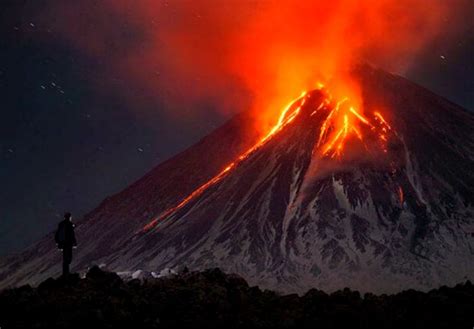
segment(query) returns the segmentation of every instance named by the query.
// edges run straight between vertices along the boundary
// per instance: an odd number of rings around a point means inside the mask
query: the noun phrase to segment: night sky
[[[170,114],[166,93],[158,88],[156,93],[151,93],[110,66],[109,56],[128,56],[130,48],[138,48],[147,40],[146,35],[123,17],[111,14],[98,1],[80,0],[84,11],[76,14],[87,16],[88,28],[83,31],[82,39],[94,38],[94,31],[105,26],[114,32],[107,35],[107,50],[98,53],[83,51],[66,39],[54,11],[47,9],[56,7],[58,1],[26,0],[2,1],[0,5],[0,203],[0,254],[15,252],[36,240],[54,228],[64,212],[69,210],[77,218],[91,210],[107,196],[120,191],[165,159],[189,146],[218,126],[239,109],[223,112],[219,110],[219,96],[194,104],[198,110],[182,119]],[[440,33],[422,52],[405,76],[470,110],[474,110],[474,25],[472,18],[474,6],[472,1],[456,33]],[[193,88],[187,84],[183,89]]]

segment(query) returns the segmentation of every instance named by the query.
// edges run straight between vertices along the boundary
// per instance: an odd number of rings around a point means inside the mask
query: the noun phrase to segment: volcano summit
[[[462,108],[398,76],[362,65],[353,73],[362,91],[362,103],[357,106],[348,99],[335,97],[323,86],[304,93],[284,109],[276,125],[262,138],[247,132],[252,113],[240,114],[190,148],[158,166],[141,179],[123,191],[107,199],[80,222],[76,231],[80,242],[75,269],[82,270],[94,263],[105,263],[109,269],[117,271],[140,269],[152,271],[183,266],[196,270],[214,267],[240,274],[253,284],[286,292],[303,292],[313,287],[330,291],[345,287],[374,292],[392,292],[409,288],[426,289],[471,279],[474,272],[474,190],[474,117]],[[59,272],[60,256],[55,248],[53,238],[49,235],[19,255],[3,260],[0,269],[0,286],[36,283]]]

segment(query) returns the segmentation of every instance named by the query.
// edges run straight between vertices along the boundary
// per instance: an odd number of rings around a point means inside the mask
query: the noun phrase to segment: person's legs
[[[70,247],[65,247],[63,250],[63,276],[65,276],[69,274],[69,266],[72,260],[72,248]]]

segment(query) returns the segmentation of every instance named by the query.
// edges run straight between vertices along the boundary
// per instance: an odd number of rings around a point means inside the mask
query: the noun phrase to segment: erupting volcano
[[[472,228],[473,222],[474,151],[473,116],[458,106],[398,76],[364,65],[354,70],[353,77],[360,89],[360,93],[344,94],[331,87],[331,82],[301,93],[277,114],[274,125],[261,136],[248,130],[254,115],[250,112],[241,113],[193,146],[157,167],[121,193],[107,199],[80,222],[76,231],[84,247],[79,255],[77,270],[85,269],[92,263],[105,263],[109,269],[120,271],[139,269],[149,271],[186,266],[192,269],[219,267],[226,271],[239,273],[253,284],[288,292],[302,292],[312,287],[332,290],[348,286],[364,291],[387,292],[410,288],[426,289],[471,278],[474,266]],[[2,261],[0,276],[1,285],[37,282],[58,272],[60,258],[51,242],[51,235],[17,257]]]
[[[326,157],[340,157],[344,151],[344,146],[355,136],[364,147],[365,151],[370,152],[366,142],[379,138],[379,149],[386,153],[386,146],[388,139],[392,137],[391,128],[380,112],[374,111],[371,119],[367,118],[357,110],[348,97],[338,100],[334,100],[332,94],[324,88],[323,83],[318,83],[318,89],[312,92],[304,91],[300,97],[290,102],[282,111],[277,122],[265,136],[226,167],[218,174],[194,191],[175,206],[168,209],[155,219],[142,228],[145,232],[151,229],[160,221],[165,219],[174,212],[180,209],[207,189],[221,180],[227,175],[238,165],[259,149],[275,135],[293,121],[300,113],[302,108],[312,95],[320,100],[320,104],[311,111],[310,117],[319,114],[317,120],[322,120],[316,146],[313,152],[315,156]]]

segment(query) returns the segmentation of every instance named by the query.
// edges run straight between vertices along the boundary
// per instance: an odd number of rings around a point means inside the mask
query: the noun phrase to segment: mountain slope
[[[124,239],[128,239],[130,235],[145,224],[151,216],[165,210],[214,175],[221,167],[241,153],[256,136],[248,133],[247,123],[252,121],[250,113],[241,113],[191,147],[159,165],[139,180],[118,194],[107,198],[95,209],[77,223],[76,234],[81,252],[75,260],[81,267],[115,251],[118,244]],[[0,259],[0,288],[16,283],[34,282],[50,276],[57,276],[60,272],[61,253],[56,250],[52,233],[48,235],[28,248],[20,254]]]
[[[363,144],[355,136],[342,144],[341,139],[326,137],[325,146],[318,145],[329,113],[339,106],[324,103],[326,95],[320,90],[309,93],[289,108],[289,113],[298,113],[276,133],[240,161],[234,162],[251,144],[256,135],[244,140],[245,132],[240,127],[249,120],[249,115],[238,116],[196,145],[158,167],[123,192],[107,200],[83,220],[77,230],[81,247],[76,265],[79,270],[94,262],[104,262],[113,270],[141,269],[149,270],[186,265],[193,270],[219,266],[227,271],[241,274],[252,283],[279,290],[303,292],[311,287],[333,290],[347,286],[365,291],[385,292],[411,288],[426,289],[443,284],[451,284],[472,276],[474,267],[474,241],[470,234],[474,224],[473,207],[474,195],[474,117],[459,107],[400,77],[362,65],[355,74],[362,88],[364,113],[376,113],[382,109],[384,116],[362,125]],[[58,271],[59,254],[54,250],[49,236],[14,260],[5,261],[0,275],[1,285],[36,282]],[[172,208],[213,177],[218,179],[178,207]],[[326,156],[340,144],[343,158]]]

